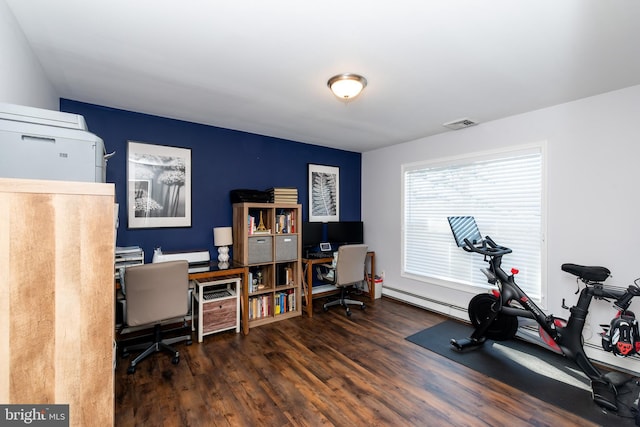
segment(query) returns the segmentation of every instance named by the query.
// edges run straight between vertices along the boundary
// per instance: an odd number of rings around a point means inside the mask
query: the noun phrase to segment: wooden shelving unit
[[[233,261],[249,268],[249,283],[242,285],[242,315],[244,324],[248,321],[249,328],[301,315],[301,268],[301,236],[299,232],[301,223],[301,204],[255,203],[238,203],[233,205]]]

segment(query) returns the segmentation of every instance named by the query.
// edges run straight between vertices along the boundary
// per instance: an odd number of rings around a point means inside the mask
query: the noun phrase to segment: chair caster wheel
[[[180,360],[179,356],[175,356],[177,357],[173,357],[171,361],[172,364],[176,365],[178,364]]]
[[[186,343],[187,346],[192,345],[192,340],[187,340]]]
[[[126,349],[123,349],[121,356],[124,360],[124,358],[128,358],[130,354],[129,353]]]
[[[328,312],[328,307],[323,306],[323,310],[324,312]]]
[[[136,370],[136,367],[134,366],[129,366],[128,370],[127,368],[127,373],[130,374],[134,374]]]
[[[360,307],[361,310],[364,310],[366,307],[365,303],[364,305],[363,303]]]
[[[346,314],[349,318],[352,314],[353,313],[349,310],[348,311],[347,309]]]

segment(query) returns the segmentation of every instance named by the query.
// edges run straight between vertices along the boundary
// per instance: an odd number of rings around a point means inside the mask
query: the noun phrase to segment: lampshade
[[[217,227],[213,229],[214,239],[214,246],[227,246],[232,245],[233,241],[232,232],[232,227]]]
[[[364,77],[357,74],[349,73],[345,73],[334,76],[330,78],[327,84],[335,96],[343,100],[350,100],[360,94],[362,90],[366,87],[367,81]]]

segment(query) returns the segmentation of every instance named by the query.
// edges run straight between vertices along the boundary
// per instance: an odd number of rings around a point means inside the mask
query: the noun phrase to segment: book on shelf
[[[296,294],[294,289],[291,289],[287,291],[287,303],[288,311],[295,311],[296,309]]]
[[[264,295],[254,296],[249,298],[249,308],[248,312],[249,316],[249,320],[254,320],[271,316],[272,314],[272,307],[271,294]]]
[[[266,229],[268,230],[254,230],[253,233],[250,234],[254,235],[267,235],[271,234],[271,229]]]
[[[253,234],[256,227],[255,218],[254,216],[248,214],[247,223],[248,234],[251,235]]]
[[[281,234],[296,233],[296,218],[295,211],[289,210],[279,210],[276,216],[276,234]]]
[[[276,286],[286,286],[294,284],[293,277],[293,269],[289,265],[285,264],[278,264],[276,268]]]
[[[293,282],[293,269],[289,267],[285,268],[285,280],[287,285],[292,284]]]
[[[247,235],[264,235],[271,234],[271,229],[265,227],[264,220],[262,213],[262,211],[260,211],[259,217],[252,213],[248,214],[247,221]]]
[[[282,314],[296,310],[295,297],[295,290],[290,289],[285,291],[279,292],[275,295],[274,300],[274,314]]]

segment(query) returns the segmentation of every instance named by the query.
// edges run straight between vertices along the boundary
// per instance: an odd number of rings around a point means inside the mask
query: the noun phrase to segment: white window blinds
[[[422,279],[435,279],[441,284],[454,283],[477,286],[487,286],[487,280],[480,270],[487,266],[481,255],[468,253],[457,247],[447,221],[448,216],[474,216],[483,237],[488,235],[500,245],[511,248],[514,252],[503,257],[503,267],[508,273],[512,267],[519,269],[516,282],[532,298],[539,301],[543,298],[541,285],[542,269],[542,146],[530,149],[497,153],[488,156],[468,158],[436,163],[411,165],[403,167],[403,274]]]

